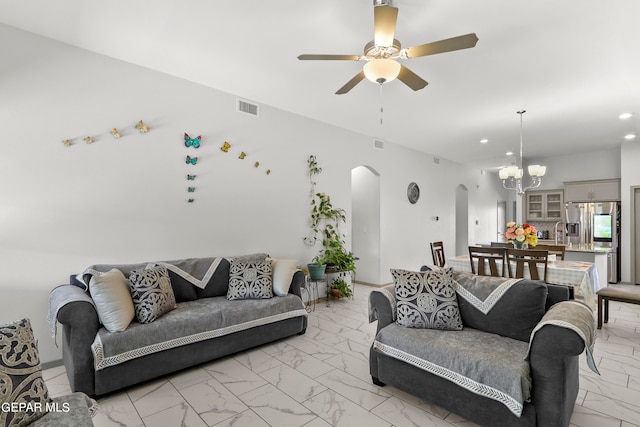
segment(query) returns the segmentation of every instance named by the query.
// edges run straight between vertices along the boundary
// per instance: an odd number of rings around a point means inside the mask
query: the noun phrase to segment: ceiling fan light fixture
[[[372,82],[381,84],[389,82],[395,79],[400,74],[401,66],[397,61],[390,59],[374,59],[369,61],[364,65],[363,70],[366,78]]]

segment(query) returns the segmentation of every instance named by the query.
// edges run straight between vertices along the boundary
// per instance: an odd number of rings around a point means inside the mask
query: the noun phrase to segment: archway
[[[360,259],[356,262],[357,268],[357,282],[380,284],[380,177],[378,172],[369,166],[360,166],[352,169],[352,190],[352,252]]]

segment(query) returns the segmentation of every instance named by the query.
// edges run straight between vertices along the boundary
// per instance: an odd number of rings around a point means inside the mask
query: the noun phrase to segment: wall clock
[[[415,204],[418,200],[420,195],[420,190],[418,185],[414,182],[413,182],[409,184],[407,191],[407,195],[408,199],[411,204]]]

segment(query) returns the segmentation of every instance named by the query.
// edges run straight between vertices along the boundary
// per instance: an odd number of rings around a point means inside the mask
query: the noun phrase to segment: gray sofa
[[[568,426],[578,392],[579,356],[586,349],[589,366],[597,372],[591,353],[595,332],[593,315],[587,306],[575,301],[569,301],[568,287],[536,281],[473,276],[467,273],[453,272],[455,295],[463,326],[461,330],[442,330],[400,326],[397,322],[395,284],[370,293],[369,321],[378,321],[376,338],[370,350],[370,371],[374,384],[381,386],[388,384],[448,410],[482,426],[538,426],[543,427]]]
[[[84,393],[78,392],[52,399],[53,408],[57,408],[57,411],[50,411],[44,416],[29,424],[30,427],[93,427],[92,416],[97,410],[95,402],[84,394]]]
[[[109,332],[101,325],[95,306],[87,290],[89,281],[88,273],[84,275],[84,280],[71,275],[71,283],[54,288],[50,297],[50,319],[55,340],[57,320],[62,326],[62,341],[63,359],[72,392],[81,391],[90,396],[98,396],[247,349],[297,334],[304,334],[307,324],[307,314],[301,299],[301,288],[305,279],[304,273],[298,270],[293,276],[288,295],[264,299],[228,300],[226,296],[229,283],[230,258],[216,258],[216,262],[208,274],[199,274],[204,281],[199,288],[184,277],[194,279],[188,274],[175,274],[181,270],[168,271],[178,307],[149,324],[140,324],[134,320],[123,332]],[[107,271],[115,266],[128,278],[131,271],[146,268],[150,263],[93,266],[84,272]],[[204,258],[167,262],[171,264],[202,264],[202,260],[210,261]]]

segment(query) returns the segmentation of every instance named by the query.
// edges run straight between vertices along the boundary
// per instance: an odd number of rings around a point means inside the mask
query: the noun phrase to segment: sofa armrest
[[[579,355],[586,348],[588,357],[590,357],[592,348],[595,342],[596,335],[595,323],[592,310],[584,304],[573,300],[558,302],[549,309],[532,332],[530,340],[529,356],[532,360],[535,356],[559,358]]]
[[[95,395],[94,388],[94,361],[91,346],[100,327],[100,322],[93,302],[88,294],[78,287],[71,285],[64,285],[53,290],[50,299],[50,310],[56,314],[56,320],[63,326],[63,359],[72,392],[83,392],[91,396]]]
[[[571,330],[563,327],[552,325],[545,325],[537,331],[533,340],[532,339],[529,355],[532,365],[538,358],[542,360],[558,359],[562,359],[573,356],[578,356],[584,351],[585,347],[584,342],[578,334]]]
[[[50,411],[45,415],[29,425],[31,427],[49,427],[53,426],[64,427],[93,427],[92,416],[97,412],[97,405],[95,401],[83,393],[74,393],[52,399],[57,410]]]
[[[289,291],[290,294],[296,295],[302,299],[301,290],[305,282],[305,273],[301,270],[297,270],[294,274],[292,280]]]
[[[545,408],[537,413],[538,424],[546,426],[565,426],[569,423],[578,391],[579,375],[579,356],[586,348],[588,365],[597,372],[591,353],[591,348],[595,339],[595,324],[591,310],[583,304],[575,301],[566,301],[555,304],[545,315],[532,333],[529,351],[532,385],[532,402],[536,408]]]
[[[369,300],[369,322],[378,321],[376,333],[396,320],[396,303],[394,285],[390,285],[374,290],[370,293]]]

